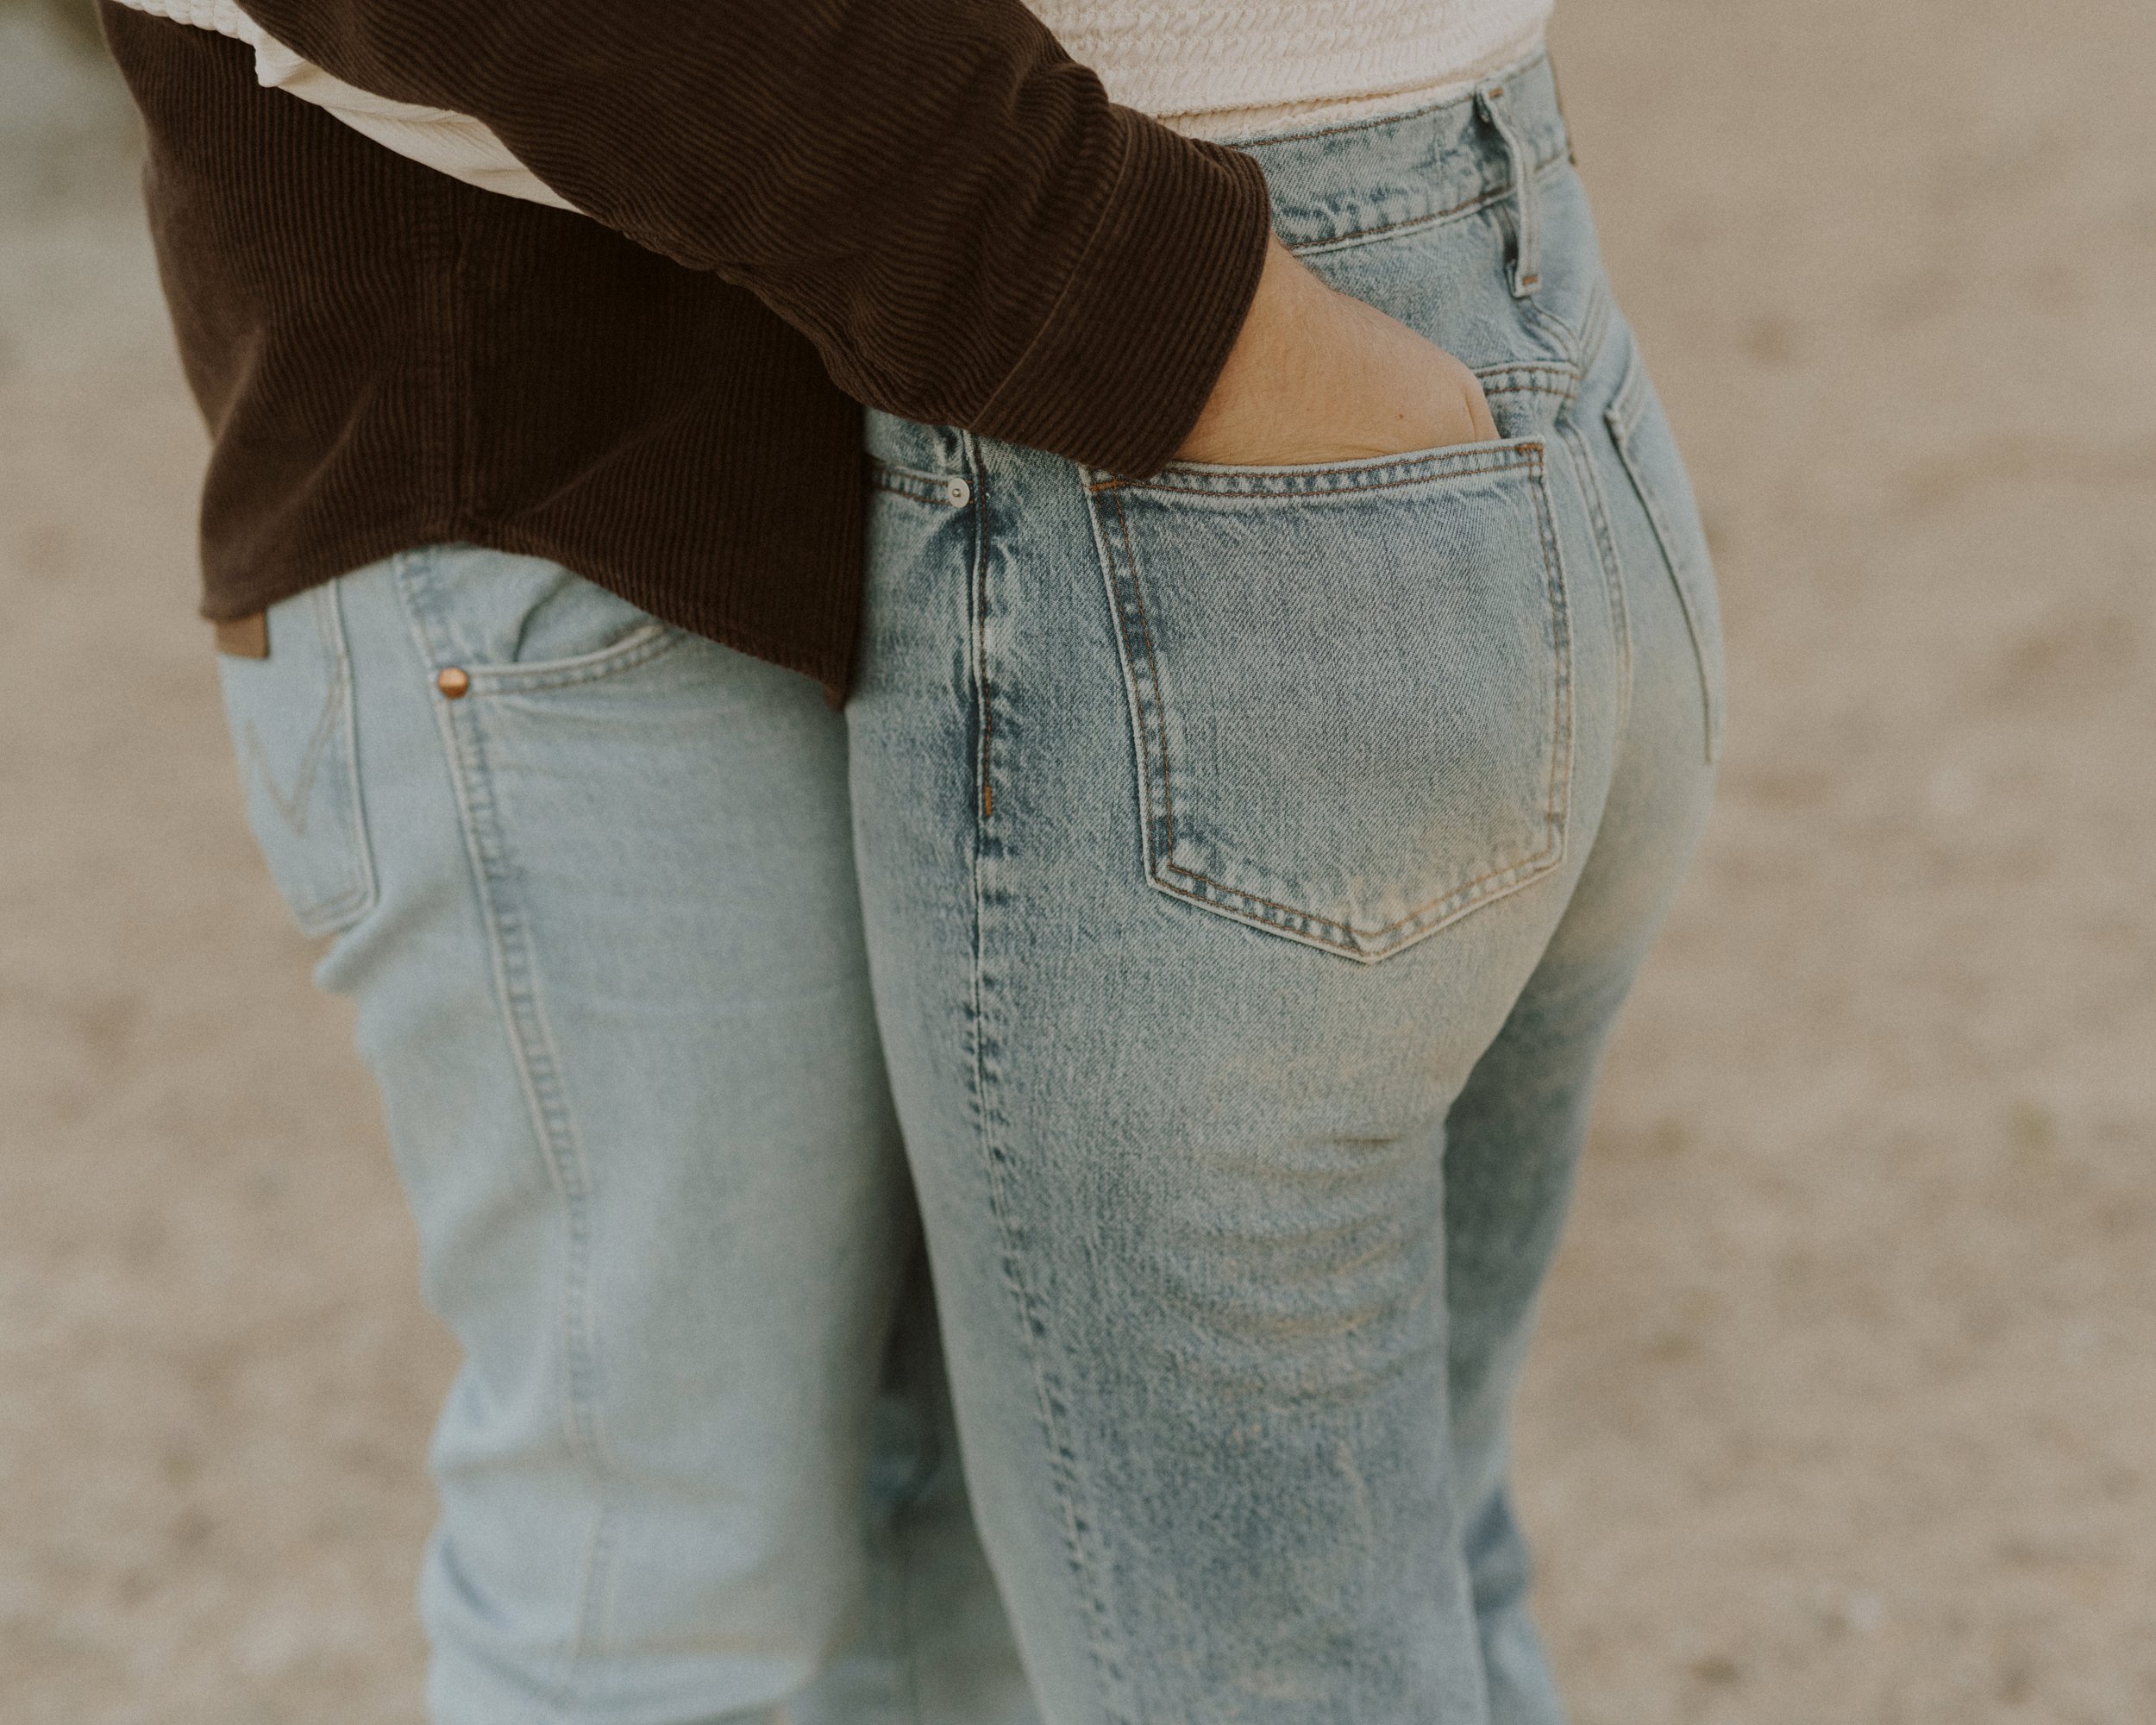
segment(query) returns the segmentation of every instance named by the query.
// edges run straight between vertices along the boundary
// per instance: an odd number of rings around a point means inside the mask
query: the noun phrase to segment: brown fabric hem
[[[399,555],[417,553],[445,544],[462,544],[555,561],[670,624],[730,649],[806,676],[821,687],[830,706],[842,708],[850,688],[856,658],[853,637],[818,648],[769,634],[684,601],[692,595],[665,589],[655,591],[648,584],[568,553],[545,536],[468,524],[453,533],[435,536],[394,525],[308,541],[304,551],[280,563],[275,578],[222,583],[205,595],[197,614],[213,624],[229,625],[260,615],[283,600]]]

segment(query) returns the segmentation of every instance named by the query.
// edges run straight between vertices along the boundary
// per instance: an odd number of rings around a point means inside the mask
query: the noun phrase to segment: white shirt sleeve
[[[219,34],[248,45],[254,50],[257,79],[264,87],[281,90],[323,109],[339,121],[400,155],[488,191],[562,209],[573,208],[530,172],[485,123],[468,115],[393,101],[342,82],[274,40],[231,0],[118,0],[134,9]]]

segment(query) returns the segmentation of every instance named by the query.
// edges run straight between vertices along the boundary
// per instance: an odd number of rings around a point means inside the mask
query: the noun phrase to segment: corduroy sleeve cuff
[[[1147,476],[1168,461],[1194,425],[1239,332],[1262,272],[1272,216],[1263,171],[1250,155],[1180,136],[1146,116],[1124,110],[1130,135],[1118,180],[1093,237],[1045,323],[973,423],[977,430],[1117,474]]]

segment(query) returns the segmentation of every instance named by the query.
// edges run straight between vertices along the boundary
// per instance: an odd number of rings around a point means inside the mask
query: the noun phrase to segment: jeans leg
[[[1050,1725],[1167,1721],[1542,1725],[1555,1706],[1522,1613],[1525,1563],[1501,1503],[1502,1408],[1562,1205],[1601,1034],[1681,869],[1705,802],[1696,658],[1674,603],[1639,608],[1632,715],[1620,747],[1615,632],[1578,492],[1551,487],[1567,607],[1553,629],[1532,540],[1517,564],[1469,560],[1482,594],[1513,593],[1519,609],[1489,618],[1430,600],[1387,560],[1470,538],[1526,506],[1510,476],[1422,496],[1408,478],[1372,503],[1251,505],[1248,492],[1162,503],[1138,554],[1153,593],[1188,609],[1125,637],[1100,583],[1129,554],[1093,530],[1112,516],[1069,465],[940,430],[872,421],[871,447],[894,476],[874,504],[863,679],[849,710],[856,840],[877,1007],[933,1260],[974,1505]],[[1149,881],[1148,701],[1170,704],[1175,809],[1223,808],[1289,862],[1332,856],[1324,770],[1236,776],[1234,723],[1269,725],[1284,756],[1335,722],[1346,687],[1375,685],[1370,754],[1332,762],[1338,779],[1372,771],[1371,804],[1401,811],[1386,827],[1460,843],[1457,826],[1422,826],[1416,759],[1388,739],[1459,693],[1493,640],[1568,668],[1570,843],[1558,864],[1369,964],[1245,906]],[[1496,735],[1488,757],[1458,743],[1476,771],[1545,723],[1551,682],[1522,674],[1458,710]],[[1322,558],[1269,563],[1298,534],[1326,536]],[[1193,687],[1242,684],[1250,702],[1196,706]],[[1370,608],[1334,601],[1375,563]],[[1522,806],[1539,812],[1551,782],[1539,756]],[[1503,1280],[1490,1272],[1509,1240],[1533,1246]],[[1250,579],[1175,560],[1241,557]]]
[[[875,1634],[863,1636],[788,1713],[797,1725],[835,1725],[883,1714],[870,1709],[896,1703],[897,1716],[917,1725],[1038,1725],[1039,1717],[975,1526],[962,1465],[935,1301],[924,1254],[917,1251],[909,1268],[875,1412],[866,1517]]]
[[[924,485],[876,505],[864,679],[849,709],[857,843],[877,1003],[937,1282],[973,1499],[1045,1717],[1054,1725],[1138,1722],[1483,1725],[1489,1706],[1448,1418],[1445,1117],[1541,959],[1576,878],[1577,861],[1375,966],[1251,926],[1150,887],[1140,853],[1131,712],[1077,470],[1026,453],[883,427],[892,464],[926,471],[963,458],[967,490]],[[1582,708],[1611,712],[1607,634],[1580,662]],[[1580,855],[1590,845],[1595,796],[1583,796]],[[1545,604],[1523,574],[1523,605]]]
[[[1616,612],[1631,617],[1635,674],[1591,850],[1558,927],[1498,1037],[1479,1060],[1447,1118],[1445,1211],[1451,1429],[1494,1725],[1556,1725],[1563,1712],[1527,1605],[1530,1564],[1507,1489],[1508,1417],[1542,1281],[1556,1250],[1604,1049],[1620,1007],[1681,880],[1707,814],[1714,780],[1696,744],[1707,718],[1689,622],[1650,541],[1633,538],[1629,560],[1602,572],[1626,589]]]
[[[667,629],[550,563],[450,548],[393,559],[275,609],[269,660],[223,665],[255,823],[281,887],[329,945],[320,980],[352,998],[421,1239],[426,1294],[465,1352],[432,1451],[442,1509],[422,1591],[435,1653],[429,1703],[442,1725],[917,1718],[891,1574],[911,1535],[879,1527],[874,1484],[893,1441],[877,1433],[877,1387],[915,1225],[868,998],[850,847],[843,729],[806,681]]]

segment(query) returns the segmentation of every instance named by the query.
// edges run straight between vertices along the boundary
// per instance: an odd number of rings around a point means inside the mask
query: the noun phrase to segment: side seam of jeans
[[[1597,280],[1578,329],[1533,298],[1522,302],[1521,310],[1564,353],[1572,383],[1556,428],[1577,475],[1595,538],[1600,571],[1609,609],[1618,660],[1616,734],[1620,742],[1626,731],[1633,692],[1633,629],[1623,567],[1608,513],[1608,501],[1590,450],[1575,414],[1579,397],[1604,348],[1616,308],[1606,281]]]
[[[553,1687],[554,1709],[565,1717],[573,1699],[573,1671],[591,1644],[610,1589],[611,1545],[604,1490],[605,1474],[597,1402],[596,1329],[591,1299],[591,1177],[588,1159],[561,1080],[560,1059],[539,994],[530,915],[520,901],[494,797],[476,706],[434,693],[432,674],[442,662],[432,640],[416,559],[402,553],[394,561],[396,584],[418,657],[429,674],[429,697],[458,800],[458,812],[493,968],[495,986],[533,1129],[564,1213],[565,1250],[558,1335],[566,1391],[562,1417],[567,1451],[591,1481],[595,1509],[577,1584],[573,1619]]]
[[[1567,417],[1559,430],[1578,478],[1596,541],[1601,573],[1609,608],[1618,659],[1615,732],[1620,746],[1626,733],[1633,691],[1633,649],[1630,610],[1621,561],[1608,518],[1607,501],[1583,433],[1577,423]]]
[[[1023,1348],[1031,1371],[1039,1425],[1055,1485],[1068,1564],[1087,1615],[1088,1652],[1097,1684],[1100,1715],[1107,1725],[1137,1725],[1123,1695],[1124,1673],[1112,1650],[1109,1614],[1088,1543],[1080,1460],[1066,1433],[1071,1420],[1059,1377],[1047,1357],[1049,1322],[1025,1272],[1025,1242],[1012,1216],[1007,1186],[1012,1164],[997,1128],[995,1044],[988,1028],[988,1005],[993,986],[987,962],[992,854],[996,847],[993,798],[977,796],[968,858],[973,941],[970,1009],[972,1102],[1006,1286],[1012,1300]],[[987,662],[988,559],[992,516],[977,441],[968,433],[964,441],[976,475],[975,499],[979,512],[974,553],[978,563],[968,587],[975,612],[968,632],[984,767],[991,681]]]

